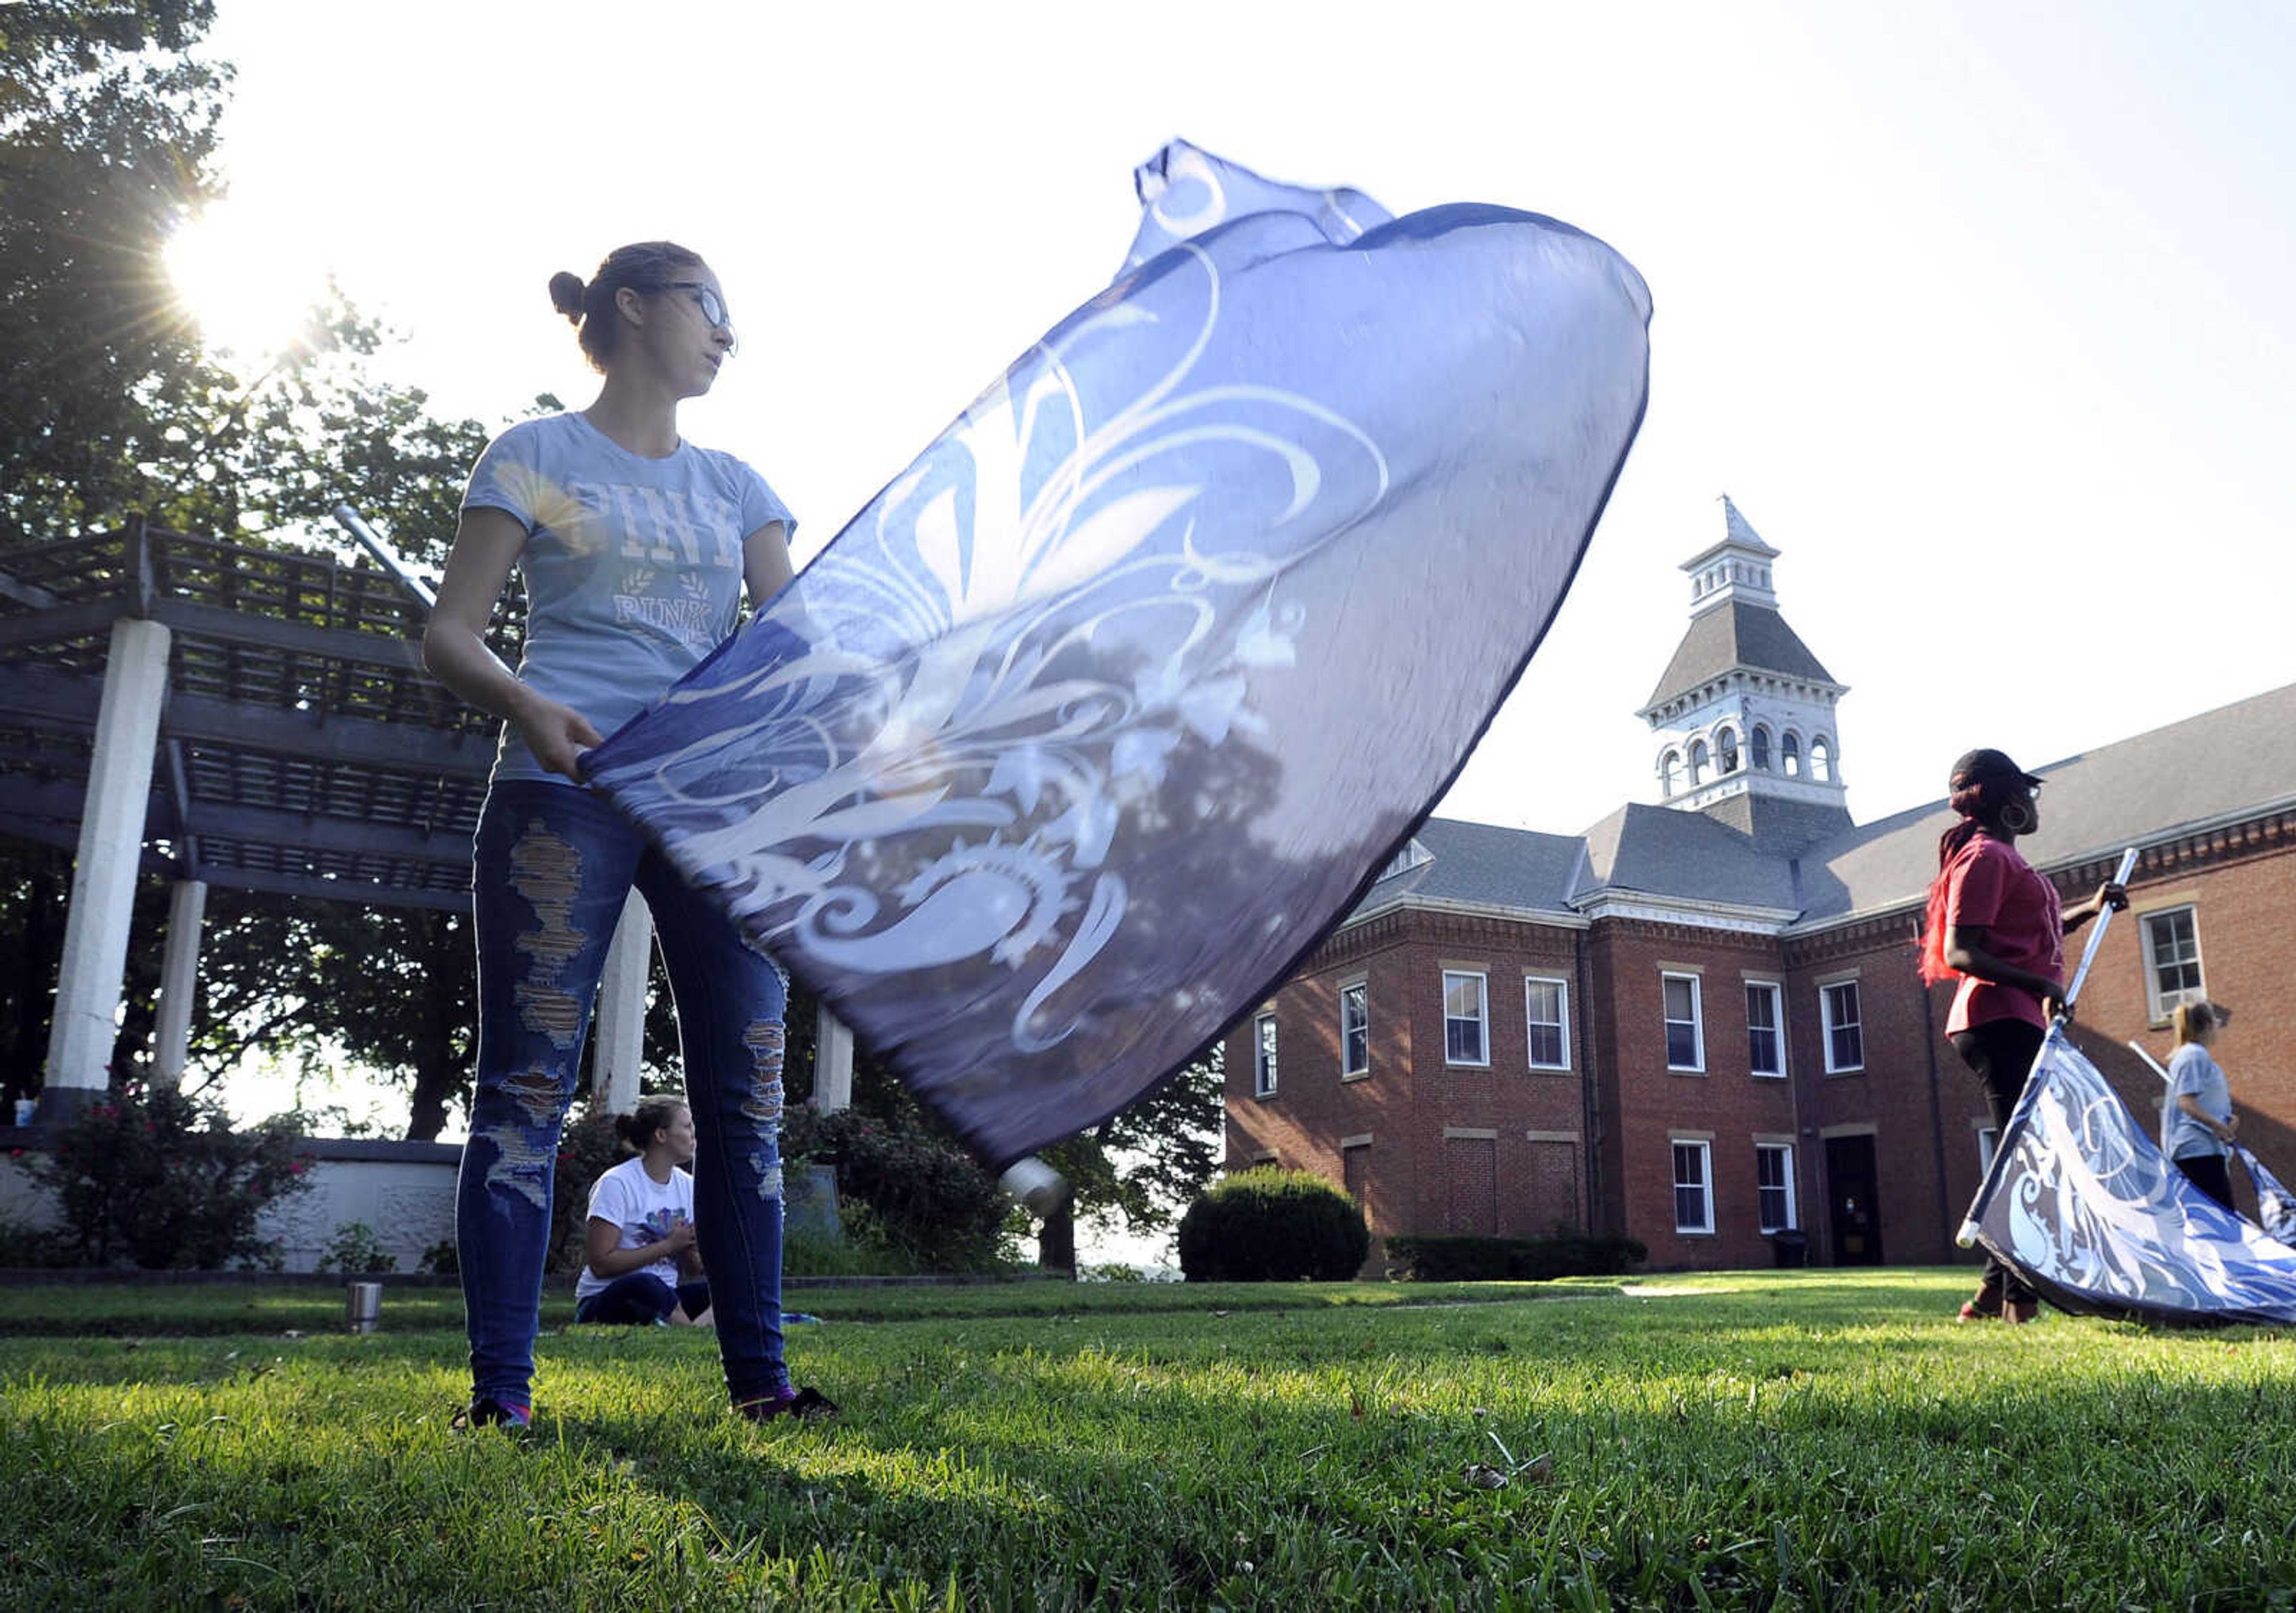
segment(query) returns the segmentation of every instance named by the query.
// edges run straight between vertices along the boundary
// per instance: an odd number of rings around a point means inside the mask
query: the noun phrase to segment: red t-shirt
[[[1980,833],[1959,850],[1943,872],[1947,882],[1946,927],[1984,929],[1983,948],[2003,962],[2050,978],[2062,979],[2062,923],[2060,900],[2053,884],[2035,871],[2010,844]],[[2030,991],[1984,981],[1962,974],[1948,1024],[1948,1035],[1996,1019],[2017,1019],[2045,1028],[2047,1023],[2038,999]]]

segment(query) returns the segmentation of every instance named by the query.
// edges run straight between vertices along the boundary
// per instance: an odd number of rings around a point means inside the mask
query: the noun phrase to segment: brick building
[[[1226,1048],[1226,1159],[1232,1169],[1267,1160],[1320,1171],[1358,1196],[1377,1239],[1400,1232],[1540,1233],[1563,1224],[1640,1238],[1658,1269],[1766,1265],[1775,1230],[1803,1230],[1815,1262],[1943,1262],[1993,1142],[1982,1097],[1942,1034],[1950,993],[1925,991],[1914,973],[1915,930],[1949,812],[1939,800],[1861,826],[1846,810],[1834,706],[1844,691],[1777,612],[1769,549],[1726,501],[1724,540],[1691,560],[1692,623],[1641,716],[1652,730],[1661,804],[1629,804],[1575,837],[1431,819],[1295,978],[1232,1034]],[[2115,918],[2081,1000],[2077,1039],[2141,1116],[2158,1114],[2160,1081],[2125,1044],[2133,1037],[2165,1060],[2174,1003],[2202,993],[2241,1009],[2221,1047],[2248,1141],[2274,1168],[2296,1178],[2296,684],[2048,766],[2042,830],[2020,846],[2072,902],[2089,895],[2130,844],[2141,849],[2129,914]]]

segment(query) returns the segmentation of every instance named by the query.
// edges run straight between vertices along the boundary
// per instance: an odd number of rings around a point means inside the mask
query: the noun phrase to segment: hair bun
[[[558,312],[578,323],[582,316],[586,283],[578,274],[562,271],[553,275],[549,282],[549,290],[554,306]]]

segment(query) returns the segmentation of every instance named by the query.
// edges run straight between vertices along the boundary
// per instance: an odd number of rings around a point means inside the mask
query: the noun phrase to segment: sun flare
[[[275,357],[294,341],[324,287],[324,272],[299,246],[292,228],[256,218],[225,204],[187,220],[167,242],[163,257],[179,303],[197,325],[208,348],[245,362]]]

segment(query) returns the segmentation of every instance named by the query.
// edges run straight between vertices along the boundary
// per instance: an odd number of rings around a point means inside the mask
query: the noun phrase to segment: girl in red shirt
[[[2062,912],[2055,888],[2015,850],[2014,840],[2038,829],[2040,818],[2035,791],[2044,781],[2022,771],[1998,749],[1976,749],[1958,759],[1949,776],[1949,804],[1961,819],[1939,840],[1939,872],[1931,889],[1923,931],[1922,973],[1924,982],[1957,982],[1947,1028],[1949,1040],[1984,1088],[1997,1138],[2005,1132],[2053,1018],[2070,1010],[2064,997],[2062,938],[2110,906],[2126,907],[2122,888],[2108,882],[2087,903]],[[2030,1322],[2038,1312],[2038,1294],[1989,1252],[1978,1293],[1960,1308],[1959,1319]]]

